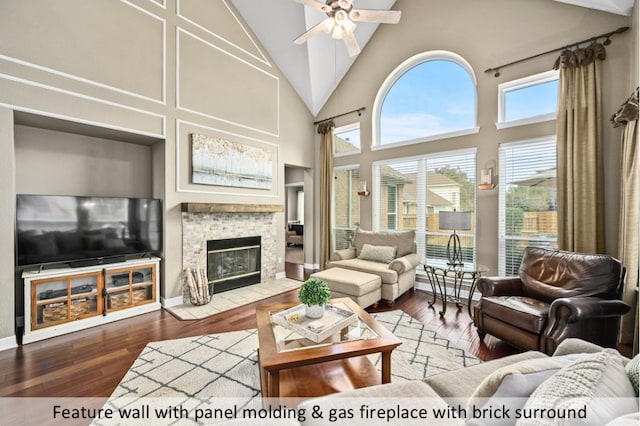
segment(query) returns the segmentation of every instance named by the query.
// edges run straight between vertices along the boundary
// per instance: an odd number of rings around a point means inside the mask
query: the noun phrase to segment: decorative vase
[[[320,305],[306,305],[305,303],[305,316],[309,318],[316,319],[321,318],[324,314],[325,306],[324,304]]]

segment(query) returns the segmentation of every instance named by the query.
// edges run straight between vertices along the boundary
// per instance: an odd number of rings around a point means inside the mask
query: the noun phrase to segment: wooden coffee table
[[[331,299],[330,304],[356,313],[358,317],[357,322],[323,342],[315,343],[271,322],[271,315],[297,305],[292,303],[261,306],[256,309],[259,343],[259,363],[262,393],[263,397],[276,398],[281,396],[302,397],[319,396],[341,390],[335,387],[335,375],[339,380],[350,378],[352,388],[362,387],[391,382],[391,354],[402,342],[358,305],[349,298]],[[381,352],[382,362],[382,371],[381,376],[365,355],[375,354]],[[324,380],[334,380],[333,384],[322,383],[313,385],[309,382]],[[284,394],[281,387],[285,388]]]

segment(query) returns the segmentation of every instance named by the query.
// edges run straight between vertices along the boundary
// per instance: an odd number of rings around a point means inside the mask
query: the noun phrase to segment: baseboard
[[[0,351],[2,351],[15,348],[18,346],[17,343],[16,337],[17,336],[14,335],[3,338],[0,338]]]
[[[320,270],[320,268],[319,264],[314,264],[306,263],[303,265],[304,269],[314,270]]]
[[[431,287],[428,283],[424,283],[419,281],[416,281],[415,284],[415,289],[424,291],[430,294],[432,293],[432,291]]]
[[[175,297],[170,299],[168,299],[161,297],[160,301],[162,306],[166,308],[168,308],[182,305],[185,303],[183,298],[184,297],[180,296],[179,297]]]

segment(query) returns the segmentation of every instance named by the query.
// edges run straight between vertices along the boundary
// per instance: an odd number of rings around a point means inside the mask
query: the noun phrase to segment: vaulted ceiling
[[[341,41],[335,42],[328,34],[320,33],[302,45],[293,44],[293,40],[310,28],[326,18],[326,14],[291,0],[231,0],[251,29],[315,117],[358,56],[350,57]],[[355,35],[363,50],[378,26],[371,23],[358,23]],[[365,9],[379,9],[390,10],[396,0],[354,0],[354,6]]]
[[[251,29],[314,116],[318,114],[337,86],[357,58],[349,56],[342,42],[336,42],[328,35],[321,33],[301,45],[294,44],[292,40],[327,17],[325,13],[302,5],[294,0],[231,0]],[[557,1],[623,15],[630,15],[635,0],[539,0],[542,1]],[[363,51],[379,24],[365,23],[358,23],[355,35]],[[364,9],[382,9],[387,10],[392,9],[397,0],[354,0],[354,7]]]

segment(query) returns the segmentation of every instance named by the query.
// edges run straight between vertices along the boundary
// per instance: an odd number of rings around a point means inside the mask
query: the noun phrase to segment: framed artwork
[[[268,190],[272,189],[273,165],[275,154],[274,149],[241,143],[221,138],[192,133],[191,138],[192,160],[192,183]]]

